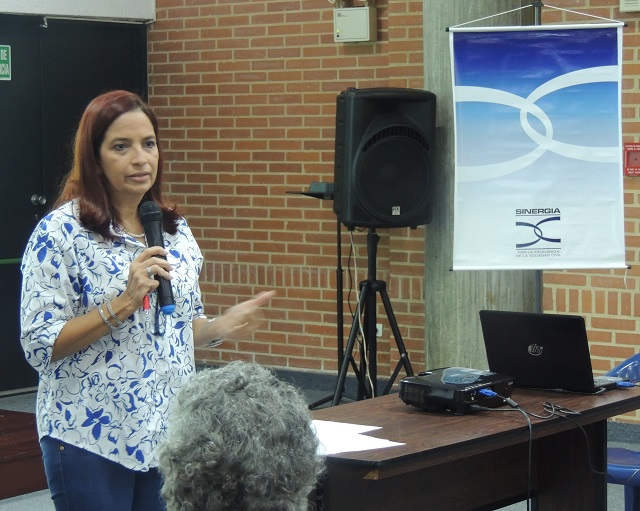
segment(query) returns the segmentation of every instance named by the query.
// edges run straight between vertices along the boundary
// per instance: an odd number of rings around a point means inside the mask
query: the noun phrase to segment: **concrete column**
[[[433,221],[426,226],[425,288],[426,330],[425,350],[427,368],[458,366],[485,369],[487,365],[478,314],[482,308],[524,311],[539,311],[541,306],[541,271],[452,271],[453,237],[454,159],[454,142],[452,88],[448,27],[498,14],[499,16],[480,21],[470,26],[493,26],[530,25],[534,23],[534,9],[531,2],[517,0],[424,0],[425,89],[435,93],[437,98],[437,118],[436,155],[433,168],[435,197]],[[528,7],[514,11],[523,6]]]

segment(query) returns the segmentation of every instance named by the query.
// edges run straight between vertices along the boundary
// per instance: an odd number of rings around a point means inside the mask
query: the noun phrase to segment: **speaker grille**
[[[424,137],[415,129],[407,126],[390,126],[381,130],[369,139],[363,148],[363,152],[366,152],[369,148],[382,140],[391,137],[406,137],[415,140],[425,151],[429,150],[428,144]]]
[[[406,220],[414,217],[417,211],[424,211],[430,198],[429,167],[427,142],[421,134],[413,128],[404,126],[390,126],[376,133],[365,143],[356,163],[355,176],[360,203],[367,213],[383,225],[405,224]]]

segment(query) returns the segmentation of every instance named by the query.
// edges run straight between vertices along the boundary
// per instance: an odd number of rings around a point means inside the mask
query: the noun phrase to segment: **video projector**
[[[428,411],[447,411],[457,415],[463,415],[472,412],[472,405],[494,408],[504,405],[504,399],[511,396],[513,384],[513,378],[508,376],[484,370],[458,367],[449,367],[424,371],[415,376],[405,377],[399,381],[399,396],[408,405],[412,405]]]

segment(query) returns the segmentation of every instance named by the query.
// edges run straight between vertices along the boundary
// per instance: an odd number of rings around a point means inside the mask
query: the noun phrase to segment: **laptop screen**
[[[585,393],[596,392],[594,382],[584,317],[573,315],[481,310],[480,318],[489,369],[494,372],[511,376],[514,380],[514,386]]]

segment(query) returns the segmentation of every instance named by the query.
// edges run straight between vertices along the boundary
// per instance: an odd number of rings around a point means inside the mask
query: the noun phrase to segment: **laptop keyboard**
[[[610,376],[598,376],[594,378],[594,384],[596,387],[609,386],[614,385],[618,382],[627,380],[624,378]]]

